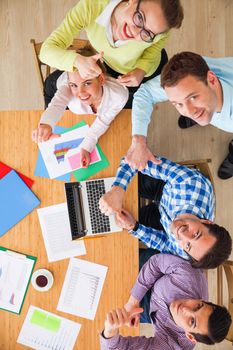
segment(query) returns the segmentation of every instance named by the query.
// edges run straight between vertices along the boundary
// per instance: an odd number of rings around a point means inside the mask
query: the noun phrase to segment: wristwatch
[[[132,231],[137,231],[139,227],[139,221],[136,221],[135,226],[134,225],[133,229],[129,230]]]

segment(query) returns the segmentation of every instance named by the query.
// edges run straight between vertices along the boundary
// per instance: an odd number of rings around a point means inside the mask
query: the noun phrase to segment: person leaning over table
[[[195,124],[205,126],[209,124],[227,132],[233,133],[233,57],[212,58],[208,57],[204,57],[192,52],[181,52],[172,57],[163,69],[161,75],[143,84],[134,96],[132,114],[132,143],[126,157],[127,162],[134,168],[143,169],[148,159],[156,163],[156,159],[149,149],[146,142],[147,131],[153,109],[153,105],[157,103],[169,100],[182,116],[178,119],[180,127],[185,128],[189,127]],[[227,179],[233,176],[233,139],[229,145],[229,153],[220,166],[218,172],[218,176],[222,179]]]
[[[40,56],[40,60],[49,65],[58,69],[72,72],[77,68],[83,78],[93,78],[101,74],[101,69],[95,62],[102,57],[106,65],[108,74],[118,79],[121,84],[130,87],[132,95],[140,83],[160,74],[162,66],[167,62],[167,57],[166,53],[163,49],[168,39],[170,28],[180,28],[183,18],[183,10],[179,0],[131,0],[127,1],[115,0],[80,0],[74,8],[70,10],[61,24],[45,41],[41,47]],[[85,29],[89,42],[99,54],[93,56],[88,58],[67,49],[72,43],[82,29]],[[49,85],[54,85],[54,81],[57,77],[55,72],[55,78],[52,73],[46,85],[49,91]],[[48,97],[45,89],[45,99],[48,103]],[[50,90],[48,95],[52,95]],[[131,107],[131,103],[126,107]]]
[[[146,167],[139,174],[139,196],[153,200],[152,203],[140,209],[139,214],[139,222],[137,222],[131,214],[122,207],[123,199],[127,188],[134,175],[136,175],[138,171],[130,167],[123,158],[119,167],[111,190],[102,196],[99,202],[99,206],[102,213],[106,215],[116,214],[116,220],[119,226],[128,230],[131,234],[139,239],[149,247],[156,249],[162,252],[177,255],[185,259],[191,259],[193,266],[203,268],[215,268],[224,262],[229,257],[232,247],[232,241],[229,233],[225,228],[214,223],[215,199],[212,183],[206,177],[197,170],[180,165],[162,157],[158,157],[160,165],[148,160]]]
[[[189,262],[178,257],[165,254],[155,254],[143,266],[133,287],[131,293],[129,300],[123,308],[118,308],[109,312],[106,317],[104,328],[100,336],[101,350],[136,350],[191,350],[198,342],[211,345],[222,341],[226,336],[231,324],[231,317],[226,308],[207,302],[208,298],[208,288],[206,278],[204,272],[199,269],[194,269]],[[144,309],[148,322],[153,324],[154,328],[154,336],[147,338],[143,336],[125,337],[119,335],[119,328],[126,326],[137,326],[139,321],[139,315],[142,311],[139,304],[148,291],[151,291],[150,302],[147,309]]]
[[[54,137],[53,130],[54,127],[64,113],[67,106],[74,114],[95,114],[96,118],[87,133],[80,146],[80,158],[81,166],[85,168],[89,166],[91,158],[90,154],[95,147],[99,137],[105,133],[116,116],[123,108],[128,98],[128,89],[120,84],[115,79],[104,74],[104,68],[102,63],[98,60],[97,64],[102,68],[102,73],[97,77],[90,79],[83,79],[80,75],[78,70],[71,72],[63,72],[59,77],[57,81],[57,90],[47,109],[42,114],[38,127],[32,133],[32,139],[36,142],[42,142]],[[87,57],[94,54],[93,48],[85,48],[80,50],[83,56]]]

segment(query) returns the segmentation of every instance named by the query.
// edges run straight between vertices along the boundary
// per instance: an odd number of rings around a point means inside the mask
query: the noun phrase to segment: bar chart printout
[[[17,342],[23,345],[30,347],[33,349],[47,350],[45,349],[54,350],[70,350],[74,349],[75,343],[79,333],[81,325],[77,323],[56,315],[31,305],[29,309],[23,325],[17,340]]]
[[[85,318],[93,320],[95,316],[98,305],[102,290],[108,268],[105,266],[83,260],[72,258],[70,261],[63,286],[58,305],[57,310],[61,311]]]

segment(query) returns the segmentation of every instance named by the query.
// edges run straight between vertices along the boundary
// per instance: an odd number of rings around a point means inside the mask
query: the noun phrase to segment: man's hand
[[[39,142],[48,141],[52,134],[52,129],[50,125],[46,124],[40,124],[37,129],[33,130],[32,133],[32,140],[37,143]]]
[[[77,68],[80,75],[83,79],[92,79],[98,76],[103,72],[97,63],[98,59],[102,59],[104,53],[102,52],[91,56],[87,57],[79,54],[77,56],[74,63],[74,67],[76,67]]]
[[[90,162],[90,153],[86,150],[82,148],[81,147],[80,154],[80,161],[81,165],[83,168],[87,168],[89,166]]]
[[[120,187],[118,186],[113,186],[111,190],[103,195],[100,199],[99,202],[99,208],[101,212],[107,216],[111,215],[117,212],[120,212],[122,208],[123,199],[125,191]]]
[[[143,78],[144,78],[145,72],[144,70],[137,68],[132,71],[118,77],[117,81],[121,84],[125,86],[132,87],[134,87],[139,86]]]
[[[139,301],[131,295],[128,301],[124,306],[125,310],[129,313],[132,313],[133,311],[134,310],[140,308]],[[140,314],[136,314],[131,320],[131,324],[132,324],[136,327],[137,327],[140,321]]]
[[[115,219],[118,226],[124,229],[130,230],[133,229],[136,223],[136,221],[132,215],[131,213],[126,210],[122,208],[122,210],[121,211],[116,213]]]
[[[110,338],[118,334],[118,330],[119,328],[124,326],[133,327],[135,326],[134,322],[135,316],[139,315],[144,310],[141,308],[136,308],[131,311],[132,312],[127,312],[125,308],[119,309],[121,308],[117,308],[116,310],[111,311],[107,313],[105,323],[104,334],[105,338]]]
[[[154,155],[152,153],[147,146],[146,140],[145,136],[134,135],[132,139],[132,143],[129,149],[125,158],[126,162],[128,163],[131,168],[140,170],[141,171],[146,167],[147,163],[150,159],[153,163],[160,164],[161,162],[160,160],[156,159]]]

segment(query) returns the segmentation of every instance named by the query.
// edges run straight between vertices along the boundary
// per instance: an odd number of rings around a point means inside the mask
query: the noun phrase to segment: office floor
[[[56,26],[58,26],[67,11],[76,4],[77,0],[10,0],[0,0],[0,7],[1,18],[0,25],[1,40],[0,45],[1,64],[0,68],[1,84],[0,105],[2,110],[25,109],[43,109],[43,103],[35,70],[30,45],[30,39],[33,38],[37,41],[43,41]],[[201,128],[196,126],[187,130],[182,130],[177,127],[178,114],[170,104],[166,103],[158,106],[155,110],[149,133],[149,143],[154,153],[176,160],[212,158],[211,170],[213,174],[217,199],[217,221],[230,230],[233,238],[233,205],[232,201],[233,195],[233,178],[223,181],[217,178],[217,168],[226,155],[228,144],[232,137],[230,133],[225,133],[210,126]],[[203,55],[216,57],[233,55],[232,35],[231,27],[233,15],[233,0],[183,0],[185,17],[181,30],[173,30],[167,49],[169,56],[176,52],[186,50],[195,51]],[[211,300],[215,301],[216,295],[215,272],[213,271],[208,274]],[[225,342],[220,345],[213,346],[212,349],[231,350],[231,345]],[[199,346],[195,349],[203,350],[210,348],[206,346]]]

